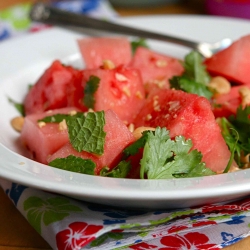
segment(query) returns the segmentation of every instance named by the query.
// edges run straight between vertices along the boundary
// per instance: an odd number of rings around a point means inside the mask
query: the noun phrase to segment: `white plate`
[[[4,42],[0,46],[0,117],[1,121],[0,134],[0,177],[29,186],[74,197],[83,200],[126,207],[165,208],[177,208],[225,201],[235,199],[250,194],[250,170],[239,171],[239,172],[201,178],[178,179],[172,180],[140,180],[118,179],[91,176],[73,173],[52,168],[35,162],[21,155],[25,153],[18,143],[19,134],[10,127],[10,119],[18,115],[14,107],[8,103],[7,96],[21,103],[27,90],[28,84],[33,83],[50,63],[55,59],[59,59],[66,63],[70,62],[78,66],[83,66],[81,61],[76,42],[76,38],[81,36],[79,34],[59,29],[51,29],[49,30]],[[180,36],[180,37],[203,41],[212,42],[228,37],[235,39],[250,33],[250,21],[200,16],[155,16],[153,17],[141,17],[124,19],[120,20],[123,23]],[[186,48],[154,41],[150,41],[150,46],[158,51],[181,58],[188,52]]]

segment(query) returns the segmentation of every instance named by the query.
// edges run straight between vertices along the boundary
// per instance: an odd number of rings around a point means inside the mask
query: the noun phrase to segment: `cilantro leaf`
[[[15,105],[14,106],[17,110],[22,116],[25,116],[25,112],[24,105],[21,103],[19,103],[10,98],[8,98],[8,100],[11,104]]]
[[[94,95],[97,90],[99,86],[100,80],[97,76],[91,75],[89,79],[86,84],[86,85],[84,89],[84,94],[83,103],[84,103],[86,107],[94,109],[95,100]]]
[[[102,176],[117,178],[125,178],[128,174],[131,168],[131,166],[130,162],[122,161],[117,165],[117,166],[110,171],[109,170],[108,168],[103,168],[100,173],[101,177]]]
[[[200,96],[207,97],[205,98],[210,99],[211,98],[213,94],[212,93],[207,86],[201,83],[195,81],[186,77],[187,76],[178,77],[180,76],[174,76],[170,81],[171,87],[176,89],[178,90],[182,90],[188,93],[192,93],[196,94]]]
[[[192,79],[196,82],[202,83],[206,85],[207,84],[209,83],[210,79],[210,77],[206,70],[206,69],[203,63],[203,59],[200,53],[196,51],[191,51],[190,53],[185,56],[184,63],[185,73],[184,73],[188,78]]]
[[[148,44],[147,44],[145,39],[144,38],[140,38],[131,42],[132,53],[133,55],[138,47],[142,47],[149,48]]]
[[[88,159],[82,159],[82,158],[71,155],[67,156],[69,157],[63,158],[59,158],[55,159],[49,163],[49,167],[50,166],[64,170],[83,174],[94,175],[94,170],[96,166],[96,165],[92,160]]]
[[[101,156],[104,152],[104,146],[106,133],[104,131],[105,119],[105,115],[103,110],[99,112],[88,112],[86,116],[83,113],[78,116],[73,116],[69,117],[66,121],[68,129],[69,137],[71,143],[74,148],[79,152],[84,151],[96,154]]]
[[[180,76],[174,76],[170,81],[171,88],[176,88],[174,89],[182,90],[189,93],[193,93],[207,98],[207,99],[211,99],[213,95],[212,91],[207,86],[210,80],[210,76],[206,70],[205,66],[203,64],[203,59],[201,55],[196,51],[193,51],[186,55],[183,63],[184,69],[184,73]]]
[[[201,176],[203,174],[215,174],[206,168],[205,163],[201,162],[202,157],[201,153],[196,150],[191,150],[192,146],[192,142],[190,139],[186,140],[183,136],[177,136],[173,141],[169,136],[169,131],[165,128],[161,128],[157,127],[155,132],[149,132],[147,141],[144,148],[143,156],[141,160],[141,168],[140,175],[142,179],[146,173],[148,179],[164,179],[175,178],[176,176],[189,177]]]
[[[228,119],[224,117],[219,120],[218,124],[220,125],[223,137],[225,140],[230,150],[233,155],[235,160],[239,167],[243,167],[244,166],[246,162],[243,161],[244,157],[248,155],[250,152],[250,118],[249,120],[250,112],[250,107],[246,106],[243,110],[242,106],[239,106],[238,108],[235,116],[230,116]]]

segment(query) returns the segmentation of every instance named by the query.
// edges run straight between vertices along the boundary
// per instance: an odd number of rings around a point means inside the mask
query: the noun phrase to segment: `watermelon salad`
[[[54,60],[33,85],[29,89],[22,104],[13,103],[22,110],[22,116],[12,119],[12,126],[19,131],[22,143],[32,154],[32,159],[49,166],[79,173],[109,177],[141,179],[162,179],[195,177],[220,174],[247,168],[249,164],[250,139],[250,63],[248,55],[250,50],[250,35],[238,39],[228,48],[204,60],[198,52],[192,51],[181,59],[156,52],[149,48],[145,40],[140,39],[132,42],[123,37],[106,37],[84,38],[77,41],[85,68],[80,69],[64,64],[59,60]]]

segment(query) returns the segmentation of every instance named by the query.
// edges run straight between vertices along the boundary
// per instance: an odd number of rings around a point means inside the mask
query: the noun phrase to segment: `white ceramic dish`
[[[19,114],[8,101],[7,96],[21,103],[27,90],[28,84],[33,83],[50,63],[55,59],[59,59],[64,62],[83,67],[75,39],[83,35],[56,28],[4,42],[0,44],[0,117],[1,121],[0,130],[0,177],[22,184],[40,189],[62,194],[83,200],[126,207],[149,208],[177,208],[231,200],[250,194],[250,169],[238,172],[209,177],[171,180],[140,180],[118,179],[83,175],[55,169],[35,162],[21,155],[26,155],[18,141],[19,134],[10,127],[10,120]],[[138,17],[119,20],[123,23],[176,35],[186,38],[209,42],[213,42],[225,37],[236,39],[250,32],[250,22],[244,20],[194,16],[159,16],[155,17]],[[149,41],[151,48],[181,58],[187,53],[188,49],[170,44],[166,44],[159,42]]]

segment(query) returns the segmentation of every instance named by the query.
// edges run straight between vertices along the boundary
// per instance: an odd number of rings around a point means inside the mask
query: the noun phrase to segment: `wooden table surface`
[[[0,187],[0,250],[47,250],[52,249],[35,230],[34,230],[6,196]],[[167,4],[155,7],[145,8],[127,8],[115,7],[115,10],[122,16],[144,15],[153,14],[206,14],[203,0],[183,0],[183,3],[175,4]],[[245,250],[250,249],[250,237],[224,249],[231,250]],[[23,3],[31,2],[33,1],[17,0],[0,0],[0,11],[16,4]]]

